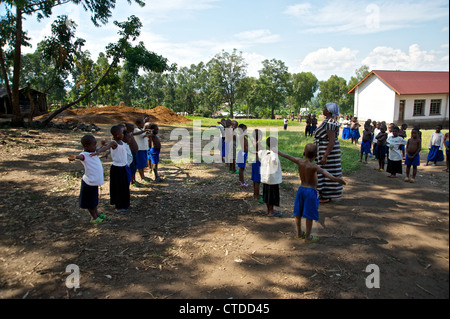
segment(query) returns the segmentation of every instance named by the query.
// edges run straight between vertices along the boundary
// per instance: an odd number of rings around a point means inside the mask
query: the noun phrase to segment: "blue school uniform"
[[[297,192],[295,199],[294,208],[294,213],[293,211],[294,216],[299,216],[304,218],[313,220],[317,221],[319,218],[319,211],[318,213],[319,205],[319,195],[316,189],[304,187],[300,186]]]

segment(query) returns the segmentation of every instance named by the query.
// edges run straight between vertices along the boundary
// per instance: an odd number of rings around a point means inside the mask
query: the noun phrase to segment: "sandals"
[[[266,215],[270,218],[277,217],[282,217],[282,213],[280,212],[276,212],[272,215]]]
[[[319,237],[317,236],[310,236],[309,239],[306,239],[305,237],[305,242],[306,244],[315,243],[319,240]]]
[[[100,217],[96,218],[98,219],[92,220],[89,222],[92,224],[100,224],[104,222],[104,219]]]

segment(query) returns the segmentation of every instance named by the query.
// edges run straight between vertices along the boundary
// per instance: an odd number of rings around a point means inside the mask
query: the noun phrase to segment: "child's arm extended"
[[[91,154],[91,156],[98,156],[99,154],[104,152],[112,148],[115,149],[117,148],[117,142],[113,140],[110,143],[103,146],[97,149],[96,152]]]
[[[80,154],[78,155],[68,155],[68,160],[71,161],[75,161],[77,159],[83,161],[84,161],[84,155]]]
[[[340,183],[342,185],[346,185],[346,182],[342,179],[342,175],[338,177],[336,177],[330,174],[327,170],[323,169],[317,165],[317,173],[320,174],[324,175],[324,176],[332,181]]]
[[[287,159],[293,162],[298,164],[299,163],[303,160],[301,158],[297,158],[288,154],[283,153],[278,150],[278,155]]]

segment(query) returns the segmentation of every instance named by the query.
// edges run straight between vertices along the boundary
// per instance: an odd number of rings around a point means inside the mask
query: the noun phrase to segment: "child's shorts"
[[[81,185],[81,187],[79,199],[79,207],[83,209],[93,209],[97,208],[99,202],[98,187],[99,186],[91,186],[87,184],[82,180]]]
[[[319,205],[319,198],[317,190],[312,188],[303,187],[299,187],[296,196],[294,206],[294,213],[293,211],[294,216],[299,216],[304,218],[313,220],[317,221],[319,218],[319,211],[318,213]]]
[[[238,167],[240,168],[244,168],[245,170],[248,154],[248,153],[241,150],[238,153],[237,160],[236,162]]]
[[[261,182],[261,178],[260,171],[261,163],[260,161],[256,161],[252,163],[252,167],[251,180],[256,183],[260,183]]]
[[[371,154],[371,143],[370,141],[366,141],[361,143],[361,147],[360,152],[363,153],[367,154]]]
[[[160,149],[151,148],[150,151],[150,157],[151,163],[155,165],[159,163],[159,159]]]
[[[407,156],[406,156],[405,161],[405,165],[420,166],[420,154],[417,154],[412,160]],[[411,155],[411,156],[414,154],[409,154],[409,153],[407,155]]]
[[[148,166],[147,165],[148,158],[147,157],[147,151],[145,150],[139,150],[137,154],[136,155],[136,169],[143,169]]]

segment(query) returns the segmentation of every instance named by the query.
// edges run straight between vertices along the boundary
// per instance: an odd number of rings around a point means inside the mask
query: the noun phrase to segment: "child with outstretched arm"
[[[317,174],[321,174],[323,175],[332,181],[345,185],[347,183],[340,177],[336,177],[332,175],[327,171],[323,169],[314,162],[317,155],[317,145],[311,143],[306,145],[303,155],[305,156],[306,160],[289,155],[278,151],[279,156],[283,157],[297,164],[299,172],[299,176],[301,180],[301,184],[296,195],[294,207],[294,212],[297,234],[296,239],[305,239],[305,243],[313,243],[318,241],[318,236],[311,236],[311,232],[313,220],[317,221],[319,217],[319,198],[317,190],[318,180]],[[304,217],[306,221],[306,232],[301,232],[301,218]]]
[[[97,208],[99,200],[99,196],[98,187],[104,184],[103,166],[96,152],[97,150],[97,142],[94,136],[90,135],[86,135],[82,137],[81,141],[84,151],[77,155],[68,155],[68,160],[72,162],[76,160],[80,160],[84,167],[85,171],[84,175],[82,177],[81,187],[79,199],[79,204],[80,208],[88,210],[92,218],[91,223],[96,224],[102,223],[107,217],[103,214],[99,214]]]

